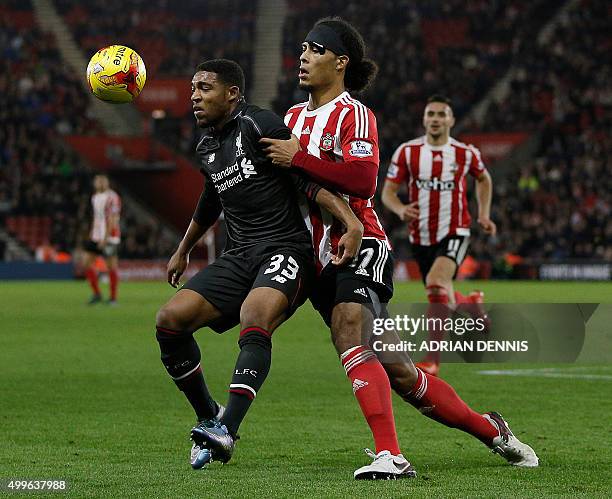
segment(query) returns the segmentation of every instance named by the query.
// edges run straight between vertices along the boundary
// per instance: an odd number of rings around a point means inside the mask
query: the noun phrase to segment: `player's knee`
[[[240,323],[242,329],[253,327],[254,328],[260,328],[271,333],[282,321],[285,316],[287,307],[286,300],[282,301],[273,299],[263,302],[260,300],[245,302],[241,308],[240,313]]]
[[[267,331],[271,330],[272,320],[270,314],[263,310],[252,307],[241,310],[240,319],[241,328],[243,329],[252,327],[261,328]]]
[[[158,327],[175,331],[181,331],[188,328],[188,321],[183,316],[177,308],[167,304],[162,307],[157,313],[156,318],[156,326]]]

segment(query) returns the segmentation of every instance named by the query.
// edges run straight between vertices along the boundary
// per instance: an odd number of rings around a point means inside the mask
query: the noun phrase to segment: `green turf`
[[[84,282],[0,284],[1,321],[0,350],[0,478],[68,479],[71,497],[291,497],[302,496],[349,497],[610,497],[612,381],[601,379],[481,376],[482,365],[443,365],[443,375],[476,410],[498,410],[505,415],[520,438],[532,444],[541,457],[541,468],[529,470],[512,468],[468,435],[443,427],[427,419],[396,397],[394,402],[398,431],[403,450],[418,470],[418,479],[397,482],[365,483],[352,481],[353,470],[369,461],[361,449],[373,443],[323,325],[308,304],[275,334],[273,369],[241,430],[242,439],[230,464],[193,472],[188,465],[188,430],[194,421],[189,408],[162,368],[153,331],[155,311],[173,292],[164,284],[123,284],[120,307],[84,306],[88,293]],[[612,296],[610,284],[544,283],[477,283],[493,301],[601,301],[603,296]],[[198,335],[203,353],[203,366],[212,391],[223,401],[237,350],[235,331],[222,336],[202,330]],[[397,286],[397,300],[421,300],[422,288],[416,283]],[[589,367],[564,366],[571,371],[612,373],[609,364]]]

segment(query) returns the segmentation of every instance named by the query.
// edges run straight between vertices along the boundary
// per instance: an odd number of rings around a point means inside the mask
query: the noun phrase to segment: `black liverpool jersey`
[[[193,217],[196,222],[205,226],[212,224],[223,209],[227,228],[227,240],[225,252],[236,252],[261,242],[273,242],[311,245],[311,238],[299,209],[297,195],[297,188],[311,198],[316,196],[318,186],[272,165],[258,141],[263,137],[290,139],[290,131],[279,117],[270,111],[242,102],[237,106],[230,120],[218,134],[211,128],[206,130],[196,149],[201,165],[200,171],[205,175],[205,185]]]

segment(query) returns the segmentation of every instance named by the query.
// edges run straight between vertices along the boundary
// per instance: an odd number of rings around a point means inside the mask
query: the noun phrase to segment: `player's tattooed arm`
[[[169,284],[174,287],[178,287],[182,275],[188,266],[190,253],[198,241],[215,222],[221,213],[222,207],[220,201],[211,181],[207,178],[204,189],[202,193],[192,219],[186,232],[177,249],[171,257],[167,265],[167,279]]]

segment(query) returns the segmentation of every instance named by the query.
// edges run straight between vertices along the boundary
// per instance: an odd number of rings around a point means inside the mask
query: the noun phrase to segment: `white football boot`
[[[357,480],[393,480],[405,478],[412,478],[416,476],[416,472],[408,461],[400,454],[396,456],[391,454],[389,450],[384,450],[376,454],[369,449],[365,449],[366,454],[372,458],[373,462],[356,470],[353,477]]]
[[[492,448],[492,452],[499,454],[513,466],[533,468],[539,466],[539,459],[534,450],[528,445],[522,442],[513,435],[507,423],[499,413],[494,412],[490,412],[483,415],[499,432],[499,436],[494,438]]]

